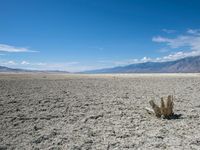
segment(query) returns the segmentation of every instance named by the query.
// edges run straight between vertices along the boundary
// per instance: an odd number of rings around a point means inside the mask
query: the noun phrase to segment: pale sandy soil
[[[200,149],[200,74],[151,74],[101,75],[59,75],[37,74],[5,74],[0,74],[0,150],[9,149],[36,149],[34,150],[45,149],[87,150],[92,149],[107,150],[146,149]],[[143,109],[149,105],[148,101],[154,97],[158,101],[161,96],[165,96],[175,93],[175,113],[183,115],[179,119],[169,120],[159,119],[146,113],[147,112]]]

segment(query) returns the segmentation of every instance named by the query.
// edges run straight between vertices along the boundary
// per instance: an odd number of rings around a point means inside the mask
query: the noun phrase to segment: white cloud
[[[145,62],[152,61],[152,59],[145,56],[145,58],[144,56],[141,60],[141,62]]]
[[[200,36],[186,35],[183,35],[179,36],[175,38],[172,39],[159,36],[155,37],[152,38],[152,41],[155,42],[162,43],[166,43],[167,45],[168,46],[173,49],[174,48],[178,48],[186,46],[188,46],[190,50],[200,50]]]
[[[16,65],[18,64],[14,61],[12,60],[8,60],[10,61],[5,61],[1,64],[11,66]]]
[[[133,59],[117,61],[100,61],[98,62],[102,64],[102,66],[106,66],[106,65],[108,66],[104,68],[119,66],[123,66],[131,64],[135,64],[149,62],[161,62],[172,61],[180,59],[187,57],[194,56],[198,56],[200,55],[200,51],[191,51],[187,52],[179,51],[180,52],[176,52],[162,57],[152,58],[148,57],[144,57],[140,59]]]
[[[36,65],[40,66],[44,66],[48,64],[44,63],[38,62],[40,63],[36,63]]]
[[[190,34],[188,35],[189,34],[181,35],[180,35],[175,38],[169,38],[158,36],[152,38],[152,41],[160,43],[165,43],[167,47],[168,48],[172,50],[175,49],[180,49],[179,52],[173,53],[167,56],[162,57],[164,58],[159,58],[163,60],[163,61],[170,60],[174,60],[186,57],[192,56],[196,56],[200,55],[200,29],[190,29],[185,32]],[[187,48],[187,51],[180,50],[183,48]]]
[[[200,51],[194,51],[186,52],[181,51],[171,54],[168,55],[161,58],[160,59],[159,61],[162,62],[166,61],[170,61],[179,59],[192,56],[199,56],[200,55]]]
[[[105,64],[109,64],[109,66],[113,66],[133,64],[139,63],[150,62],[160,62],[171,61],[184,58],[187,57],[195,56],[199,56],[200,54],[200,29],[189,29],[186,33],[185,35],[179,35],[175,38],[171,38],[159,36],[153,37],[152,40],[154,42],[160,43],[164,43],[165,44],[164,47],[157,51],[162,52],[166,52],[173,51],[175,48],[177,52],[173,52],[168,55],[161,57],[153,58],[147,57],[147,56],[140,59],[133,59],[117,61],[110,61],[112,60],[107,61],[105,60],[100,62],[100,63]],[[188,50],[183,50],[183,49],[187,49]],[[189,32],[189,36],[188,34]]]
[[[152,40],[154,42],[161,42],[159,43],[164,42],[171,42],[172,40],[168,38],[166,38],[159,36],[155,36],[157,37],[153,37]]]
[[[152,40],[153,42],[162,43],[164,44],[163,48],[160,49],[161,52],[167,52],[172,51],[175,49],[177,51],[162,57],[152,58],[146,56],[142,58],[137,59],[119,60],[100,60],[96,62],[93,62],[93,64],[79,64],[81,63],[75,61],[71,62],[59,62],[55,63],[41,62],[32,62],[26,61],[24,60],[20,62],[16,62],[12,60],[8,61],[0,62],[0,66],[2,64],[7,66],[9,67],[10,66],[16,68],[28,69],[43,70],[61,70],[74,72],[81,71],[97,69],[114,67],[117,66],[122,66],[131,64],[142,63],[151,61],[152,62],[162,62],[175,60],[191,56],[196,56],[200,55],[200,29],[188,29],[184,35],[178,35],[177,37],[173,38],[158,36],[153,37]],[[27,52],[31,50],[24,48],[18,48],[11,46],[6,45],[4,44],[0,44],[0,51],[13,52]],[[167,33],[167,30],[163,31]],[[183,50],[183,49],[187,49],[188,50]]]
[[[29,65],[30,63],[26,61],[22,61],[21,64],[24,65]]]
[[[177,32],[175,31],[177,30],[166,29],[162,29],[162,31],[168,33],[169,34]]]
[[[187,33],[195,35],[200,35],[200,29],[189,29],[188,28]]]
[[[17,47],[5,44],[0,44],[0,51],[3,52],[36,52],[38,51],[34,51],[27,49],[29,48],[21,47]]]
[[[14,61],[8,61],[8,64],[15,65],[16,65],[16,62]]]

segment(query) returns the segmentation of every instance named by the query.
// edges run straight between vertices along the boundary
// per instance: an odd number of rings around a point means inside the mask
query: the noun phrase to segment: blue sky
[[[169,0],[165,1],[161,0],[72,0],[0,0],[0,65],[16,68],[55,70],[79,71],[111,67],[149,61],[166,61],[173,60],[189,56],[200,55],[200,0]]]

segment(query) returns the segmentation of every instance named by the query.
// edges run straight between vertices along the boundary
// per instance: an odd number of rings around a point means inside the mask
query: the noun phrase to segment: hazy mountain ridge
[[[25,72],[25,70],[21,69],[15,69],[3,66],[0,66],[0,72]]]
[[[80,73],[196,73],[200,72],[200,56],[197,56],[193,57],[189,57],[173,61],[163,62],[148,62],[136,64],[126,65],[128,66],[122,66],[110,68],[101,69],[97,70],[93,70],[82,72]],[[21,69],[11,68],[3,66],[0,66],[0,72],[36,72],[63,73],[70,73],[66,71],[52,70],[31,70]]]
[[[126,65],[128,66],[122,66],[111,68],[101,69],[97,70],[93,70],[84,72],[85,73],[195,73],[200,72],[200,56],[195,56],[193,57],[188,57],[181,59],[173,61],[163,62],[148,62],[136,64]]]
[[[41,72],[48,73],[70,73],[66,71],[54,70],[31,70],[21,69],[11,68],[3,66],[0,66],[0,72],[20,72],[18,73],[23,72],[28,72],[32,73],[37,72],[35,73],[39,72],[43,73]]]

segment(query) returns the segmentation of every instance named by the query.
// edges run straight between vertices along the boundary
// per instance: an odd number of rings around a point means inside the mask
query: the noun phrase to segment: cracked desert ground
[[[200,149],[200,74],[110,74],[104,75],[56,74],[10,74],[2,73],[0,76],[0,150],[12,149],[23,150],[40,150],[38,149],[57,150],[61,149],[68,150],[115,150],[138,149]],[[170,93],[175,95],[174,105],[175,103],[174,113],[183,115],[179,119],[169,120],[157,118],[148,114],[144,108],[149,106],[149,100],[154,99],[157,103],[160,97],[169,95]]]

